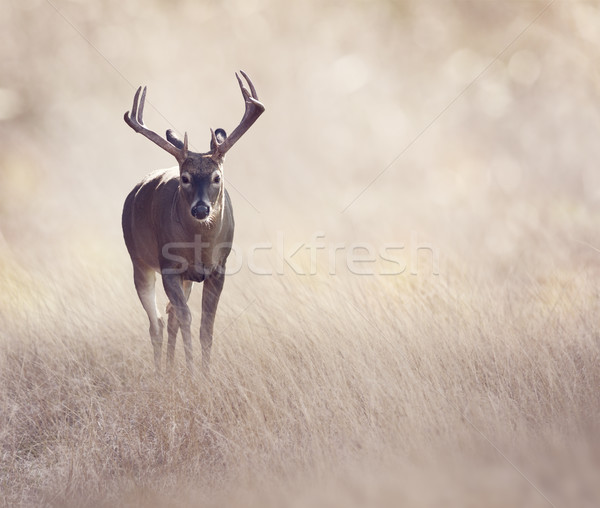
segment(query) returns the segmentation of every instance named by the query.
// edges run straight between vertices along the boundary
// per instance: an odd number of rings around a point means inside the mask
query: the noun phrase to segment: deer
[[[135,132],[143,135],[175,158],[179,166],[150,173],[128,193],[123,207],[122,222],[124,240],[132,262],[135,289],[149,320],[150,337],[153,348],[155,372],[160,375],[164,322],[157,307],[155,290],[156,274],[160,274],[168,302],[166,307],[168,339],[167,348],[167,371],[173,372],[176,336],[181,331],[187,368],[190,373],[194,372],[191,333],[191,313],[187,302],[194,282],[203,283],[200,334],[203,372],[208,372],[216,311],[224,283],[227,259],[231,251],[234,231],[234,220],[231,200],[224,184],[223,164],[226,154],[254,123],[265,110],[249,77],[240,71],[246,83],[235,73],[244,100],[245,110],[241,121],[228,137],[224,129],[211,129],[210,150],[204,153],[193,152],[188,146],[188,136],[186,131],[183,140],[171,129],[166,131],[166,139],[144,125],[143,116],[147,87],[139,87],[134,95],[132,110],[125,113],[124,120]]]

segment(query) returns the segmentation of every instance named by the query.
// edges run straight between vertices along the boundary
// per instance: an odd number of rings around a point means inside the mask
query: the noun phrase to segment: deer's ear
[[[224,142],[227,136],[227,135],[224,129],[218,128],[214,133],[214,139],[211,139],[210,149],[212,153],[213,152],[215,151],[217,147],[215,145],[215,138],[218,144],[220,144]]]
[[[169,142],[173,145],[179,149],[183,149],[184,145],[183,141],[177,135],[172,129],[168,129],[166,132],[166,137]]]

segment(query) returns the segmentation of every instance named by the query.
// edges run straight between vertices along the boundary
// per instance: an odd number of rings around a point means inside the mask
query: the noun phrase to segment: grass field
[[[600,501],[600,333],[600,170],[600,96],[598,4],[590,2],[312,2],[289,5],[273,1],[127,4],[109,0],[92,4],[72,2],[9,2],[0,19],[8,41],[0,50],[0,350],[0,499],[4,506],[229,506],[260,507],[597,506]],[[149,170],[174,164],[170,157],[130,130],[121,119],[139,82],[149,86],[146,124],[161,132],[172,123],[200,150],[208,149],[209,127],[233,128],[244,108],[232,72],[241,67],[251,76],[268,111],[227,157],[226,180],[236,215],[236,249],[217,315],[210,377],[186,375],[180,338],[174,378],[155,378],[147,319],[133,288],[131,266],[120,232],[120,212],[125,195]],[[200,322],[201,288],[196,285],[190,301],[195,336]]]

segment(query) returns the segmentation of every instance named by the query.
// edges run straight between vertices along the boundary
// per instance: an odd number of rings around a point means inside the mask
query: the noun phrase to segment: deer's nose
[[[204,219],[209,215],[210,211],[210,207],[205,204],[200,203],[191,208],[191,213],[195,218],[200,220]]]

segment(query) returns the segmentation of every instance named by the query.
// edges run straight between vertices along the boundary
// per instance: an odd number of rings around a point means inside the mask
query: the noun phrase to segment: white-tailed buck
[[[246,74],[240,71],[247,82],[250,91],[236,74],[245,103],[245,112],[239,124],[228,137],[223,129],[211,130],[210,150],[205,153],[192,152],[188,147],[187,132],[182,142],[171,129],[166,132],[166,139],[144,126],[143,117],[146,89],[139,88],[135,95],[131,112],[125,113],[124,120],[134,130],[143,135],[175,157],[179,167],[152,172],[130,192],[125,201],[122,218],[123,235],[133,264],[135,288],[150,321],[150,336],[154,351],[155,371],[160,372],[164,323],[157,308],[155,294],[155,272],[160,273],[167,297],[168,331],[167,367],[172,370],[177,332],[181,329],[188,370],[193,370],[191,331],[191,314],[187,303],[193,282],[203,282],[202,315],[200,334],[203,367],[208,369],[216,310],[224,282],[226,260],[230,252],[234,229],[234,221],[230,198],[224,186],[223,163],[226,153],[249,128],[264,111],[264,106],[259,102],[255,88]]]

